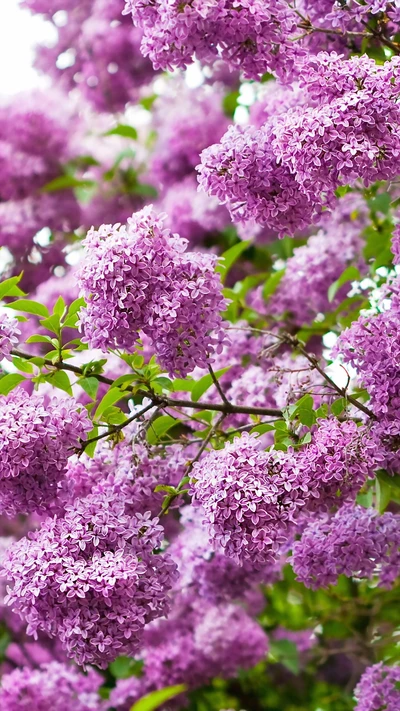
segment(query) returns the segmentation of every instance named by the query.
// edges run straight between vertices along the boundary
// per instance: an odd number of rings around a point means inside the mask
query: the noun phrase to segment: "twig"
[[[283,417],[282,411],[278,409],[257,407],[237,406],[230,403],[215,403],[198,401],[194,402],[188,400],[171,398],[163,396],[159,396],[144,389],[137,389],[131,385],[125,388],[127,393],[132,392],[136,395],[148,398],[152,400],[153,405],[188,408],[196,410],[207,410],[229,414],[244,414],[265,415],[275,417]],[[53,363],[51,360],[43,358],[44,365],[60,370],[64,370],[72,372],[79,376],[84,376],[85,374],[82,368],[69,364],[63,361]],[[100,374],[90,373],[90,376],[96,378],[99,382],[113,386],[114,380]],[[26,360],[29,360],[37,356],[18,350],[13,350],[10,354]]]
[[[81,455],[85,450],[91,443],[96,442],[102,439],[117,433],[126,427],[134,421],[138,419],[148,411],[154,407],[154,403],[150,402],[141,410],[133,415],[121,424],[108,428],[106,432],[100,434],[95,437],[85,440],[81,440],[81,446],[78,451]]]
[[[229,403],[216,376],[212,367],[209,363],[208,365],[208,369],[211,376],[213,382],[223,402],[227,405],[229,405]]]

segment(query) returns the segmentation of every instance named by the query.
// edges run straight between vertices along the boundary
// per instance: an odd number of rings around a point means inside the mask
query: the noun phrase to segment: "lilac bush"
[[[0,707],[12,711],[129,711],[133,708],[250,711],[399,711],[398,595],[400,578],[400,215],[399,165],[400,9],[398,0],[81,0],[20,0],[26,21],[46,22],[53,38],[35,49],[34,65],[47,89],[1,97],[0,115]]]

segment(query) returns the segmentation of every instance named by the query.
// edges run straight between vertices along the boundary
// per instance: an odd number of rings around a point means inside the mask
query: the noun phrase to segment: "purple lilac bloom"
[[[400,667],[388,667],[381,662],[367,668],[356,687],[354,693],[357,704],[354,711],[397,711],[400,707]]]
[[[87,302],[87,307],[81,311],[81,325],[85,341],[95,348],[122,348],[130,352],[134,352],[140,331],[144,332],[152,341],[161,364],[170,372],[184,376],[196,366],[206,367],[210,357],[220,350],[225,339],[220,312],[225,306],[219,275],[215,273],[216,256],[198,253],[185,253],[186,242],[163,226],[164,215],[157,216],[149,205],[128,220],[128,226],[104,225],[97,231],[91,230],[84,242],[86,249],[85,258],[78,274],[80,289]]]
[[[93,670],[89,670],[87,674],[82,673],[72,666],[68,666],[57,662],[52,662],[33,669],[26,667],[12,671],[2,677],[0,689],[0,704],[3,709],[9,711],[60,711],[101,711],[105,711],[105,702],[101,700],[98,691],[102,683],[102,676]]]
[[[9,358],[12,350],[18,343],[21,333],[18,320],[14,318],[10,318],[7,314],[1,312],[0,317],[0,359],[5,358]]]
[[[307,505],[307,511],[328,511],[350,501],[354,501],[357,494],[367,479],[373,472],[376,467],[376,445],[367,428],[362,426],[358,427],[356,423],[351,420],[340,422],[334,416],[320,422],[318,427],[313,434],[311,443],[298,451],[296,458],[296,465],[298,469],[308,475],[313,483]]]
[[[221,138],[228,127],[229,123],[222,106],[223,93],[208,86],[194,90],[189,88],[180,80],[176,80],[167,85],[166,93],[155,101],[153,109],[153,127],[157,134],[149,166],[149,181],[165,189],[174,189],[179,194],[181,188],[172,186],[188,176],[194,176],[194,170],[199,161],[199,156],[202,150]],[[179,115],[175,110],[179,104]]]
[[[204,507],[204,519],[212,542],[222,547],[224,554],[241,564],[248,560],[255,567],[261,567],[275,562],[282,545],[289,537],[294,519],[305,504],[309,496],[310,477],[305,469],[298,470],[294,457],[289,453],[259,451],[256,437],[245,434],[226,445],[223,449],[210,452],[204,459],[196,463],[193,469],[193,500]]]
[[[6,601],[28,624],[27,633],[35,635],[39,630],[59,638],[68,655],[81,665],[93,664],[104,668],[119,655],[135,655],[140,645],[144,625],[168,611],[167,594],[176,578],[176,566],[167,554],[153,555],[153,550],[160,547],[163,529],[149,513],[128,515],[124,498],[110,487],[77,501],[66,509],[65,518],[46,519],[40,530],[14,544],[7,553],[4,565],[7,577],[14,583]]]
[[[201,189],[218,198],[222,204],[226,204],[234,221],[241,222],[256,221],[281,235],[292,233],[307,226],[316,219],[321,206],[310,193],[306,194],[285,164],[277,159],[272,147],[274,136],[271,128],[266,124],[261,130],[251,126],[242,127],[231,126],[218,144],[212,145],[201,153],[201,163],[198,167],[199,173],[199,181]]]
[[[84,439],[92,426],[85,410],[80,408],[73,398],[59,400],[55,398],[46,405],[44,398],[36,394],[29,395],[18,387],[7,396],[1,398],[0,419],[0,511],[10,517],[23,513],[47,513],[57,506],[57,497],[65,475],[68,458],[74,447],[79,447],[79,439]]]
[[[309,524],[303,533],[300,540],[294,543],[292,557],[292,565],[297,578],[309,588],[316,589],[336,584],[339,575],[343,574],[349,577],[365,578],[370,579],[377,575],[380,585],[390,588],[400,573],[400,516],[387,512],[380,516],[377,511],[359,506],[345,505],[331,518],[325,517]]]
[[[276,581],[280,576],[280,565],[269,564],[260,570],[254,569],[249,561],[245,561],[243,565],[239,565],[233,560],[225,556],[222,547],[217,544],[211,545],[208,539],[207,532],[201,522],[204,514],[201,508],[187,507],[181,510],[181,524],[183,521],[183,529],[174,539],[169,548],[169,553],[176,562],[180,573],[179,584],[180,590],[197,596],[215,605],[225,601],[240,600],[250,591],[254,590],[260,583],[267,584]]]
[[[51,75],[66,91],[77,87],[85,99],[99,111],[116,112],[123,110],[127,101],[135,101],[139,98],[141,87],[150,83],[155,75],[151,62],[143,56],[140,50],[142,35],[141,31],[132,26],[130,19],[122,15],[123,4],[121,0],[84,0],[78,3],[67,0],[50,1],[46,0],[24,0],[24,4],[33,12],[45,14],[57,33],[57,39],[51,46],[40,46],[36,61],[37,68]],[[56,13],[65,13],[66,22],[60,22]]]
[[[223,60],[233,69],[240,69],[247,78],[257,79],[269,70],[284,78],[292,71],[294,62],[300,51],[297,44],[289,41],[289,36],[296,30],[297,16],[284,0],[269,2],[262,0],[233,0],[184,2],[161,0],[148,4],[135,0],[127,0],[124,13],[131,13],[134,23],[143,29],[142,50],[145,56],[149,56],[156,69],[184,68],[192,63],[194,57],[207,64],[219,59]]]

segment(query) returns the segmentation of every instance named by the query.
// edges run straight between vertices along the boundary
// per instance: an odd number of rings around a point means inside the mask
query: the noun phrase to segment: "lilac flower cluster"
[[[0,359],[9,357],[12,349],[18,344],[19,337],[21,336],[21,332],[19,328],[19,323],[16,319],[8,317],[5,313],[0,313]]]
[[[259,570],[254,568],[249,561],[245,561],[240,567],[233,559],[225,557],[223,548],[217,544],[211,546],[205,535],[204,527],[200,524],[203,516],[203,509],[188,507],[186,511],[181,509],[181,522],[184,521],[184,528],[173,540],[168,550],[177,565],[180,576],[179,581],[179,587],[183,591],[214,604],[218,604],[225,601],[241,599],[248,592],[254,589],[260,583],[266,584],[271,583],[278,579],[280,574],[279,566],[270,564]]]
[[[262,127],[231,127],[220,142],[203,151],[199,168],[201,187],[227,205],[235,219],[239,221],[253,221],[266,225],[281,234],[292,234],[313,222],[324,205],[333,206],[336,188],[344,184],[352,184],[361,177],[366,186],[377,180],[385,180],[396,175],[394,167],[400,151],[400,113],[397,101],[399,62],[397,57],[391,60],[387,66],[377,68],[372,60],[363,58],[348,62],[337,56],[323,53],[310,62],[299,63],[300,86],[305,94],[304,105],[298,105],[281,114],[270,117]]]
[[[2,677],[0,689],[0,705],[8,711],[24,711],[28,709],[44,711],[100,711],[105,711],[105,704],[99,696],[98,691],[102,683],[102,677],[92,669],[85,675],[72,667],[57,662],[53,662],[36,669],[23,668],[15,670]]]
[[[380,516],[375,510],[363,508],[359,506],[345,505],[331,519],[323,518],[309,524],[303,533],[300,541],[294,542],[292,558],[293,569],[298,579],[308,587],[315,589],[336,584],[339,574],[370,579],[377,575],[382,586],[391,587],[400,573],[400,516],[387,512]]]
[[[157,185],[166,188],[192,174],[198,162],[201,151],[217,140],[221,138],[228,127],[228,121],[223,111],[222,104],[223,95],[220,91],[205,87],[196,90],[190,89],[181,82],[176,80],[167,85],[166,94],[158,98],[155,102],[153,110],[153,125],[157,135],[149,165],[149,180]],[[175,108],[179,103],[179,115],[177,115]],[[180,193],[180,188],[175,187],[174,190]]]
[[[310,477],[313,483],[307,505],[307,511],[327,511],[349,501],[354,501],[358,492],[376,467],[376,443],[365,426],[357,427],[356,423],[351,420],[341,422],[332,417],[321,421],[313,435],[312,442],[298,452],[296,460],[297,467]]]
[[[282,236],[287,232],[292,233],[305,227],[315,220],[319,210],[318,206],[312,198],[303,191],[288,167],[277,159],[273,149],[273,134],[271,128],[266,126],[261,129],[250,126],[243,127],[231,126],[218,144],[212,145],[201,153],[201,163],[198,167],[200,188],[216,197],[227,206],[234,221],[244,222],[253,220],[258,223],[265,224],[272,230]]]
[[[37,93],[22,95],[0,104],[0,246],[6,246],[17,259],[31,250],[34,236],[45,226],[54,231],[64,229],[68,231],[79,227],[80,209],[72,190],[63,190],[40,194],[40,189],[63,173],[62,165],[71,155],[71,137],[76,121],[68,101],[57,92]]]
[[[81,409],[73,399],[52,400],[46,405],[43,397],[35,394],[30,395],[18,387],[7,396],[2,398],[0,410],[0,511],[10,517],[26,512],[47,513],[57,506],[57,498],[65,473],[68,458],[73,448],[79,446],[79,439],[85,439],[87,433],[92,427],[86,411]]]
[[[365,263],[361,256],[363,243],[357,222],[340,224],[335,223],[310,237],[305,245],[294,249],[293,256],[288,259],[285,273],[276,291],[267,304],[268,313],[278,317],[285,315],[288,319],[298,325],[312,322],[316,316],[337,307],[350,289],[348,284],[339,289],[331,303],[328,298],[328,287],[335,282],[349,265],[355,263],[360,269],[365,271]]]
[[[141,329],[150,339],[161,364],[170,372],[184,376],[197,365],[205,367],[211,355],[220,349],[224,339],[220,312],[225,306],[220,279],[214,270],[216,258],[211,255],[199,253],[185,253],[186,242],[163,227],[163,215],[157,217],[150,206],[133,215],[126,226],[103,225],[98,231],[91,230],[85,240],[86,254],[78,276],[82,295],[86,298],[87,306],[80,314],[84,340],[93,347],[106,348],[121,348],[133,353]]]
[[[394,256],[393,261],[395,265],[400,264],[400,223],[394,227],[392,236],[391,245],[391,249]]]
[[[209,682],[214,676],[233,677],[238,670],[250,668],[265,658],[268,648],[268,640],[262,627],[246,613],[243,608],[229,604],[217,606],[210,605],[205,601],[193,600],[193,596],[183,598],[179,596],[168,619],[157,621],[146,628],[144,635],[144,642],[141,654],[144,664],[141,677],[118,681],[115,689],[111,692],[110,701],[117,711],[128,711],[137,699],[152,690],[176,684],[185,683],[191,690]],[[177,704],[179,709],[184,703],[184,697],[179,697]]]
[[[176,566],[167,554],[153,555],[153,550],[160,547],[163,529],[150,514],[128,516],[124,499],[110,487],[75,502],[67,508],[65,518],[46,519],[40,530],[16,543],[8,550],[4,563],[6,574],[13,583],[7,601],[16,612],[27,621],[29,634],[35,634],[40,630],[59,638],[68,655],[82,665],[93,664],[104,668],[120,654],[134,655],[138,650],[144,625],[168,611],[167,594],[176,578]]]
[[[149,83],[155,75],[151,62],[142,55],[140,48],[142,33],[132,26],[132,22],[121,14],[123,7],[119,0],[88,0],[84,2],[72,3],[67,0],[59,0],[56,7],[54,2],[36,2],[25,0],[24,4],[28,6],[33,12],[45,14],[52,23],[57,34],[57,41],[50,46],[42,46],[39,51],[36,63],[38,67],[58,81],[67,91],[77,87],[86,99],[99,111],[115,112],[122,110],[127,102],[138,98],[141,87]],[[67,23],[59,23],[56,12],[66,14]]]
[[[261,0],[224,0],[209,2],[198,0],[194,3],[162,0],[149,4],[136,0],[127,0],[124,13],[131,13],[134,23],[143,29],[142,50],[145,56],[149,56],[156,69],[184,68],[193,61],[194,57],[207,64],[221,57],[232,69],[240,69],[247,78],[257,79],[267,71],[272,71],[283,77],[290,73],[299,50],[295,43],[289,42],[289,36],[296,30],[297,16],[284,0],[265,2]]]
[[[387,711],[397,711],[400,704],[400,667],[388,667],[381,662],[366,669],[355,689],[354,694],[357,704],[354,711],[379,711],[384,708]]]
[[[359,383],[366,388],[370,396],[370,407],[379,420],[374,426],[375,433],[382,438],[383,445],[387,436],[386,448],[388,456],[391,446],[389,440],[393,439],[394,449],[397,449],[396,440],[400,431],[399,426],[399,393],[400,383],[398,371],[398,365],[400,354],[400,338],[398,324],[398,297],[395,297],[389,310],[370,316],[362,316],[340,335],[334,350],[334,354],[341,355],[345,364],[349,364],[356,369]],[[395,290],[398,288],[398,284],[396,280],[390,287]]]
[[[240,564],[250,560],[254,567],[261,567],[276,560],[283,543],[288,539],[295,516],[307,502],[311,478],[305,470],[298,470],[293,456],[287,453],[284,458],[280,452],[265,452],[257,448],[257,439],[245,434],[225,446],[223,450],[212,451],[200,462],[196,463],[193,469],[193,500],[203,506],[205,519],[211,540],[221,546],[225,554]]]

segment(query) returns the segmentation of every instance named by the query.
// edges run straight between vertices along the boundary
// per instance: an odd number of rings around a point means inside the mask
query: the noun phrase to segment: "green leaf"
[[[223,253],[217,266],[215,271],[221,275],[222,283],[224,281],[230,269],[244,251],[248,248],[251,243],[250,241],[241,241],[234,245]]]
[[[30,336],[26,341],[26,343],[43,343],[52,344],[53,339],[49,336],[43,336],[38,334],[36,335]]]
[[[232,91],[225,96],[222,103],[223,108],[224,112],[228,117],[233,118],[236,109],[238,104],[238,99],[240,96],[240,91]]]
[[[285,273],[285,269],[282,269],[271,274],[271,275],[267,280],[263,288],[262,296],[266,300],[273,294],[274,294],[279,284]]]
[[[328,299],[331,304],[339,290],[346,282],[360,280],[360,273],[358,268],[352,265],[347,267],[338,279],[334,282],[330,286],[328,290]]]
[[[157,98],[157,94],[153,94],[153,95],[146,97],[142,98],[139,103],[144,108],[148,111],[150,111],[154,102]]]
[[[213,384],[213,379],[210,373],[202,377],[194,386],[191,392],[191,398],[193,402],[197,402],[201,397]],[[229,370],[231,366],[229,366],[215,372],[215,377],[218,379],[225,373]]]
[[[92,442],[86,447],[85,448],[85,454],[91,458],[93,458],[97,444],[97,441],[93,442]],[[98,431],[99,428],[95,425],[92,430],[88,433],[87,438],[89,440],[94,438],[98,436],[99,432]]]
[[[30,374],[33,373],[33,369],[32,364],[28,361],[24,359],[16,357],[13,357],[12,360],[13,365],[19,370],[26,373]]]
[[[163,415],[155,420],[149,428],[147,432],[147,441],[151,444],[156,444],[161,438],[164,435],[174,426],[179,422],[176,419],[168,415]]]
[[[356,500],[357,504],[365,508],[369,508],[372,506],[373,502],[373,491],[371,488],[366,492],[362,493],[358,493]]]
[[[45,318],[49,316],[49,312],[47,308],[42,304],[38,302],[31,300],[21,299],[6,305],[6,307],[15,310],[23,312],[28,313],[34,314]]]
[[[102,415],[107,408],[113,405],[124,397],[125,393],[122,392],[120,388],[111,387],[108,391],[104,396],[100,402],[95,413],[94,418],[97,421],[101,420]]]
[[[171,387],[172,392],[191,392],[195,386],[196,382],[190,379],[186,379],[176,378],[172,383],[172,389]]]
[[[72,315],[76,313],[82,308],[86,305],[85,299],[81,297],[79,298],[74,300],[70,305],[68,311],[68,316]]]
[[[170,686],[163,689],[154,691],[143,697],[132,706],[130,711],[153,711],[174,697],[186,691],[187,688],[185,684],[179,684],[181,685]]]
[[[97,395],[97,391],[99,386],[99,381],[94,377],[84,377],[79,379],[78,383],[82,388],[89,396],[91,399],[95,400]]]
[[[22,273],[18,276],[12,277],[8,279],[1,282],[0,285],[0,301],[5,297],[10,296],[22,296],[25,294],[17,286],[22,277]],[[16,289],[19,293],[15,293]]]
[[[58,336],[60,329],[60,318],[58,314],[53,314],[47,318],[40,320],[40,324],[45,328]]]
[[[117,126],[103,134],[105,136],[116,135],[137,140],[138,136],[137,130],[132,126],[125,124],[118,124]]]
[[[65,311],[66,307],[65,301],[62,296],[59,296],[54,306],[53,310],[53,314],[59,315],[60,319],[63,315]]]
[[[0,378],[0,394],[5,395],[9,394],[14,388],[18,386],[21,382],[25,380],[25,377],[19,374],[14,373],[8,374]]]
[[[342,397],[334,401],[331,405],[331,411],[337,418],[344,410],[345,412],[348,403],[346,399]]]
[[[93,187],[97,184],[93,181],[89,180],[80,180],[71,175],[61,175],[48,183],[41,188],[41,192],[54,192],[67,189],[80,188],[84,188]]]
[[[261,424],[256,426],[251,429],[250,434],[256,433],[261,435],[265,433],[273,430],[275,428],[271,425],[267,424]]]
[[[285,639],[280,640],[270,640],[270,645],[269,652],[271,656],[273,656],[276,661],[284,665],[288,670],[297,675],[299,672],[299,656],[297,646],[293,641]]]
[[[116,679],[124,679],[129,678],[133,676],[139,676],[141,671],[143,667],[143,661],[130,658],[131,657],[121,656],[116,659],[115,661],[110,664],[109,668],[111,672]]]
[[[392,488],[391,486],[383,476],[382,478],[381,472],[378,472],[376,476],[376,502],[379,513],[383,513],[387,507],[392,498]],[[1,380],[0,383],[1,386]]]
[[[145,183],[141,183],[137,182],[133,187],[130,192],[140,196],[154,198],[158,196],[158,192],[155,187],[149,184]]]
[[[45,376],[45,380],[55,387],[60,389],[64,391],[71,396],[73,395],[70,381],[68,376],[66,372],[59,370],[60,371],[55,371]]]

